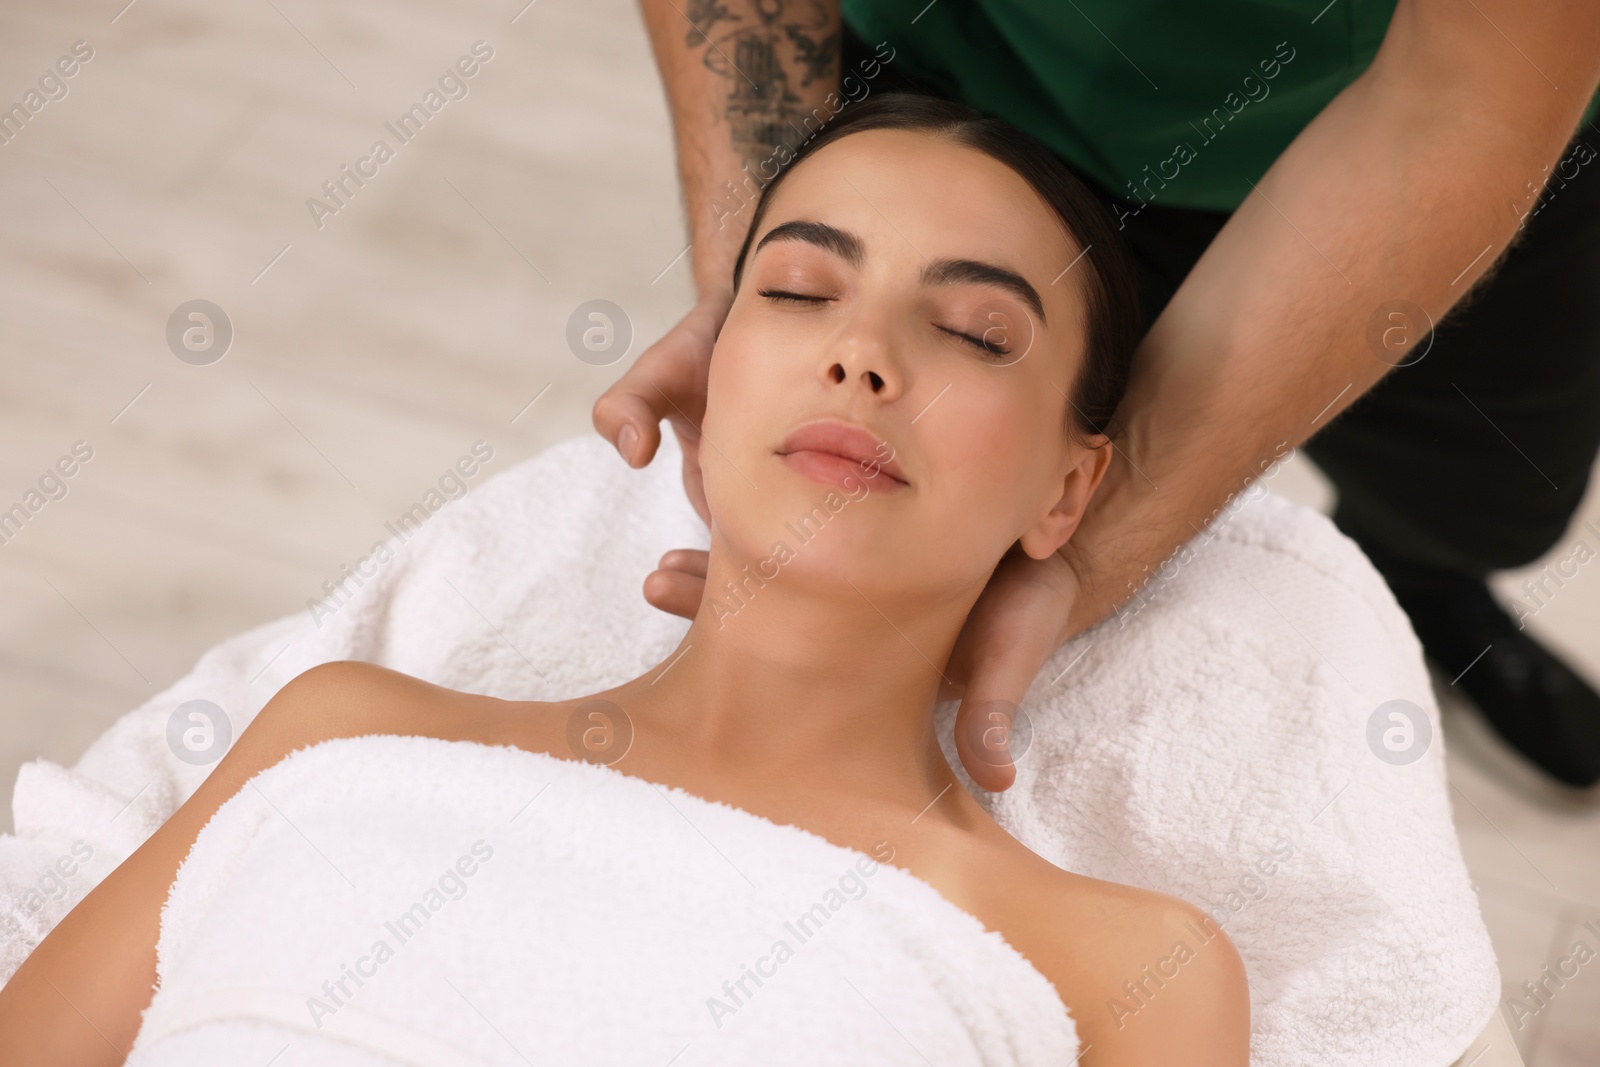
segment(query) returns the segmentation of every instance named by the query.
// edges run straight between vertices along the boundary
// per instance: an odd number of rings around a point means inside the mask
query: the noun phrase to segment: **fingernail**
[[[626,462],[632,465],[634,452],[639,435],[632,423],[624,425],[618,436],[617,446],[620,453]]]

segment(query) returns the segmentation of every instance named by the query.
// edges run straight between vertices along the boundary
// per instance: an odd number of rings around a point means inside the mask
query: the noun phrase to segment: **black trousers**
[[[1593,158],[1568,181],[1552,180],[1540,207],[1491,277],[1435,329],[1431,347],[1421,359],[1394,369],[1301,447],[1338,489],[1334,521],[1387,573],[1401,565],[1482,574],[1523,565],[1540,557],[1562,537],[1585,492],[1600,444],[1600,158]],[[1228,213],[1167,207],[1153,201],[1124,225],[1137,262],[1146,328],[1153,322],[1228,218]],[[890,62],[871,83],[874,93],[890,88],[951,96],[943,87],[910,80]],[[852,73],[874,48],[844,27],[843,73]],[[1079,172],[1110,208],[1131,212],[1140,206],[1116,197]],[[1572,141],[1592,146],[1580,159],[1600,152],[1600,130],[1585,126]],[[1351,327],[1365,333],[1365,320]]]

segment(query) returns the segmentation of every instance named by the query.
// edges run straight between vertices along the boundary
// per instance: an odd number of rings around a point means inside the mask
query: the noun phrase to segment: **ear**
[[[1020,537],[1021,548],[1033,559],[1046,559],[1069,540],[1077,528],[1098,485],[1109,467],[1114,446],[1107,435],[1098,434],[1089,438],[1086,448],[1078,452],[1077,461],[1063,474],[1061,495],[1048,508]]]

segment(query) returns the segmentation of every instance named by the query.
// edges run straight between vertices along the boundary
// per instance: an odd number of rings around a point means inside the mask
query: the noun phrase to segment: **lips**
[[[908,484],[902,469],[894,458],[894,450],[887,442],[860,427],[835,420],[824,420],[806,425],[790,434],[776,451],[790,465],[815,480],[833,484],[843,484],[847,478],[871,480],[875,487],[898,488]]]

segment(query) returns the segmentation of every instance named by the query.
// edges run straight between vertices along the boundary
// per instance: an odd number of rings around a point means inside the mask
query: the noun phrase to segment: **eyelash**
[[[759,289],[758,294],[770,300],[783,303],[810,304],[826,302],[832,298],[803,295],[781,290],[771,290]],[[943,327],[935,327],[945,333],[968,343],[989,357],[999,358],[1009,355],[1009,351],[977,338]]]

